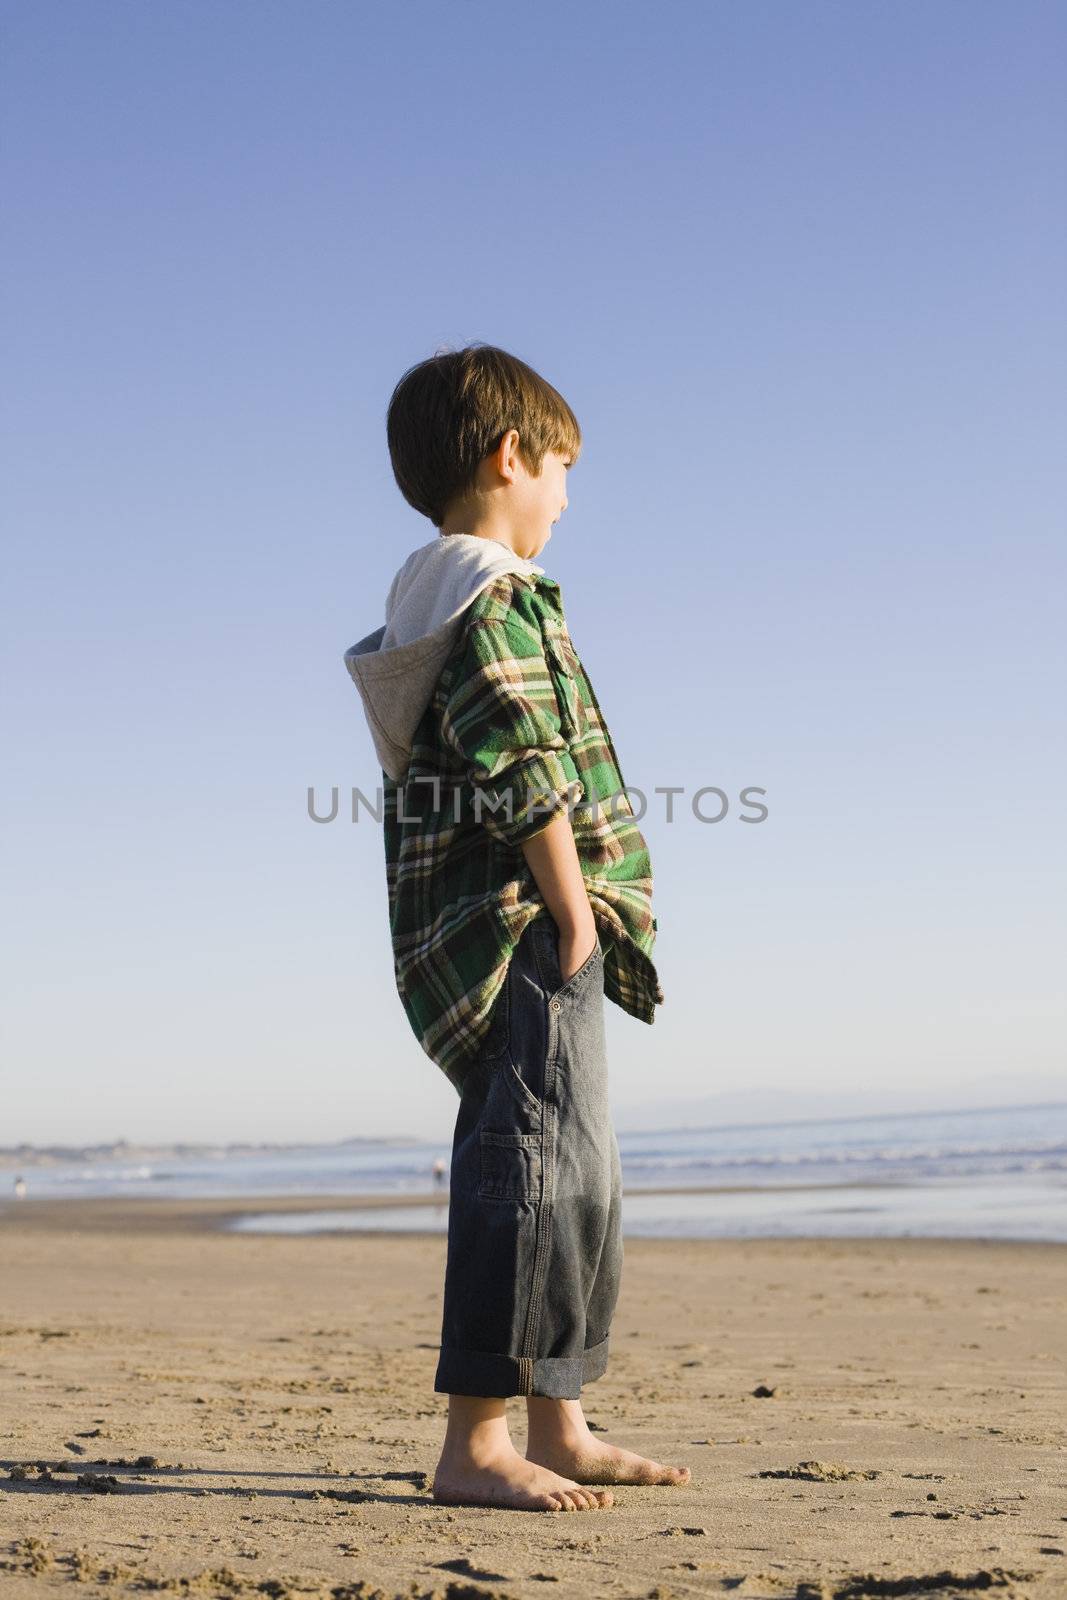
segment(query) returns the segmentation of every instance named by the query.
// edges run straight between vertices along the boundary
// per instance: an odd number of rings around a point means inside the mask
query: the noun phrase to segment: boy
[[[434,1390],[450,1395],[447,1431],[432,1490],[437,1501],[539,1510],[596,1509],[613,1504],[612,1492],[583,1485],[686,1483],[690,1474],[612,1446],[589,1433],[579,1399],[582,1385],[604,1372],[622,1262],[620,1158],[608,1108],[604,996],[650,1024],[663,997],[653,962],[652,873],[599,702],[568,637],[560,588],[535,561],[567,503],[565,476],[581,450],[580,429],[563,397],[525,363],[495,347],[478,345],[435,356],[404,373],[390,401],[386,430],[394,474],[404,496],[439,532],[403,562],[386,597],[386,624],[345,652],[382,765],[388,898],[397,987],[413,1032],[461,1096],[453,1140],[442,1337]],[[518,1454],[507,1431],[506,1397],[527,1397],[527,1455]]]

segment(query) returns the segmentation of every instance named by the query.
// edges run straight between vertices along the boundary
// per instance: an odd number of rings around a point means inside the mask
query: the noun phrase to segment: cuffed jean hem
[[[582,1356],[531,1358],[449,1348],[441,1348],[434,1386],[436,1392],[498,1398],[529,1395],[560,1399],[579,1399],[582,1385],[602,1376],[607,1367],[609,1339],[607,1335],[600,1343],[587,1349]]]

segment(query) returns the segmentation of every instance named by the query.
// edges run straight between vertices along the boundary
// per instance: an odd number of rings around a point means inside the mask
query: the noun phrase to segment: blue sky
[[[392,572],[433,530],[398,494],[385,450],[384,411],[399,373],[440,345],[487,339],[527,359],[566,395],[582,423],[585,447],[542,564],[561,583],[572,636],[609,719],[629,786],[646,790],[665,1003],[651,1028],[607,1007],[615,1111],[652,1122],[674,1101],[739,1092],[770,1112],[811,1094],[829,1103],[964,1104],[1044,1097],[1062,1081],[1065,214],[1064,9],[1036,3],[543,5],[522,18],[483,3],[56,3],[2,6],[7,603],[5,621],[6,1112],[1,1140],[317,1138],[404,1132],[448,1137],[457,1100],[410,1030],[393,987],[380,828],[309,821],[305,792],[375,786],[380,774],[342,651],[379,624]],[[766,788],[767,822],[700,824],[687,809],[700,786]],[[673,822],[656,785],[684,788]]]

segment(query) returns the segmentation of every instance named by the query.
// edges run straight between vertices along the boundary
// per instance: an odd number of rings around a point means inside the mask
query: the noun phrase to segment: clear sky
[[[380,826],[309,821],[306,790],[375,790],[380,773],[342,651],[379,624],[392,572],[434,529],[403,502],[390,474],[383,417],[396,378],[439,345],[484,340],[512,349],[568,396],[585,434],[565,513],[540,561],[561,585],[572,635],[609,720],[628,784],[647,793],[664,1004],[651,1028],[608,1005],[609,1057],[619,1119],[706,1094],[747,1095],[770,1114],[799,1096],[953,1104],[1044,1098],[1063,1078],[1063,666],[1065,327],[1065,8],[1036,2],[546,4],[522,14],[483,1],[24,4],[2,5],[4,567],[5,1107],[0,1143],[136,1139],[332,1139],[360,1133],[450,1135],[457,1097],[411,1033],[393,985]],[[704,784],[735,799],[721,824],[699,823],[689,805]],[[767,822],[743,824],[735,796],[747,785],[766,788]],[[672,822],[655,786],[682,786]]]

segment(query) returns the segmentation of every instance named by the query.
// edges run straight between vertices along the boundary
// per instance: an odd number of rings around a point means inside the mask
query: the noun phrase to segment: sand
[[[545,1513],[439,1506],[428,1496],[448,1402],[433,1392],[445,1242],[442,1236],[365,1234],[288,1237],[222,1232],[235,1202],[47,1201],[0,1202],[0,1595],[6,1600],[62,1594],[317,1597],[660,1597],[731,1593],[749,1600],[857,1600],[868,1595],[1067,1597],[1067,1460],[1064,1456],[1067,1246],[915,1240],[626,1241],[623,1285],[607,1374],[584,1391],[585,1414],[612,1441],[693,1470],[686,1487],[618,1487],[610,1510]],[[247,1209],[336,1208],[352,1202],[319,1196],[305,1202],[260,1199]],[[509,1401],[513,1439],[524,1447],[524,1403]]]

